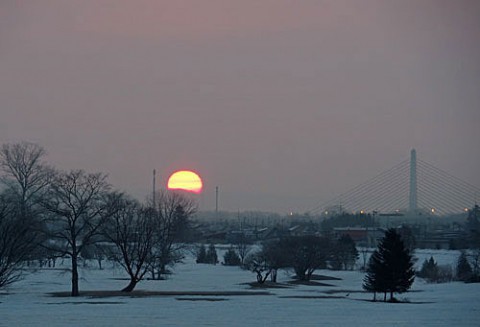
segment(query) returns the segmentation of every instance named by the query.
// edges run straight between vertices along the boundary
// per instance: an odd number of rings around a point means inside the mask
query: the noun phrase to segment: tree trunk
[[[272,269],[271,278],[271,282],[273,283],[277,283],[277,269]]]
[[[262,273],[257,271],[257,281],[259,284],[263,284],[268,278],[270,274],[270,271],[265,274],[267,275],[263,276],[262,277]]]
[[[384,302],[386,302],[387,292],[384,292]]]
[[[306,277],[306,273],[307,272],[303,271],[298,270],[297,272],[296,270],[296,274],[298,279],[303,281],[307,280]]]
[[[314,270],[308,270],[307,274],[306,275],[304,280],[309,281],[310,281],[313,274]]]
[[[155,280],[161,280],[162,278],[163,275],[164,277],[167,273],[167,269],[165,264],[164,263],[160,263],[157,272]]]
[[[390,294],[390,300],[392,303],[393,299],[393,291],[391,291]]]
[[[129,292],[133,291],[133,290],[135,287],[137,283],[137,280],[135,278],[131,278],[130,282],[125,288],[120,291],[123,292]]]
[[[73,253],[71,258],[72,264],[72,285],[71,296],[77,296],[79,295],[78,278],[78,269],[77,256],[74,254]]]
[[[257,272],[257,276],[255,277],[257,277],[257,281],[259,284],[263,284],[264,281],[263,278],[262,274]]]

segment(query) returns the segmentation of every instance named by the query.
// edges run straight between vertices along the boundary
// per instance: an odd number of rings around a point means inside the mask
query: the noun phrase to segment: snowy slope
[[[414,283],[413,291],[396,296],[411,302],[396,304],[366,301],[372,298],[371,294],[363,293],[361,288],[363,273],[354,271],[350,272],[322,271],[317,273],[342,278],[338,280],[323,281],[333,286],[297,286],[281,289],[267,289],[272,295],[220,296],[163,296],[139,298],[123,297],[94,298],[82,297],[74,298],[49,296],[49,292],[70,290],[70,275],[59,269],[45,269],[29,275],[23,280],[11,286],[6,294],[0,294],[0,326],[7,326],[305,326],[480,326],[480,284],[449,283],[445,284],[428,284],[419,279]],[[142,281],[136,288],[140,290],[173,291],[249,291],[250,287],[244,284],[255,280],[254,274],[235,267],[230,267],[195,264],[193,258],[188,258],[186,262],[177,266],[174,273],[167,281]],[[98,270],[92,261],[90,268],[81,270],[80,290],[119,290],[127,283],[121,270],[112,268],[112,263],[106,264],[105,270]],[[431,252],[418,255],[420,261],[432,254],[441,257],[442,264],[449,262],[453,263],[458,252]],[[278,280],[283,283],[289,280],[288,274],[281,272]]]

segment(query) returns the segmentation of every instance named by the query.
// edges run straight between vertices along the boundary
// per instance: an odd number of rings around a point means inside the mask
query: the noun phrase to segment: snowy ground
[[[480,284],[449,283],[445,284],[429,284],[417,279],[411,292],[396,296],[410,302],[397,304],[366,301],[372,298],[371,294],[363,293],[361,288],[363,273],[355,272],[318,271],[319,274],[337,277],[342,279],[324,281],[332,286],[294,286],[282,289],[268,289],[271,295],[213,296],[162,296],[137,298],[125,297],[91,298],[85,297],[71,298],[52,297],[49,292],[70,290],[70,274],[58,269],[45,269],[29,275],[23,280],[14,284],[5,292],[0,294],[0,326],[301,326],[480,326]],[[234,267],[230,267],[195,264],[193,258],[188,258],[186,262],[177,266],[174,275],[163,281],[142,281],[136,288],[140,290],[171,291],[250,291],[249,286],[244,284],[255,280],[254,274]],[[98,270],[93,261],[90,268],[81,270],[80,290],[119,290],[127,283],[121,270],[112,269],[112,263],[106,264],[105,270]],[[458,253],[454,252],[429,250],[417,253],[419,264],[432,255],[442,264],[453,263]],[[286,273],[280,272],[279,281],[283,283],[291,279]]]

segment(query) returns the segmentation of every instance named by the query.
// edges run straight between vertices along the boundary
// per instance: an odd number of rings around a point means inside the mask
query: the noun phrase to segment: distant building
[[[333,229],[334,235],[335,237],[339,238],[342,236],[347,235],[351,237],[354,242],[358,245],[365,246],[376,246],[378,240],[382,238],[385,232],[385,230],[381,228],[357,227],[338,227]]]

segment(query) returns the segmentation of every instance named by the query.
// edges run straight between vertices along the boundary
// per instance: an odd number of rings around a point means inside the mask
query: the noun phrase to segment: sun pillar
[[[410,178],[409,199],[409,211],[411,214],[415,214],[417,210],[417,185],[416,164],[416,150],[412,148],[411,152],[410,165]]]

